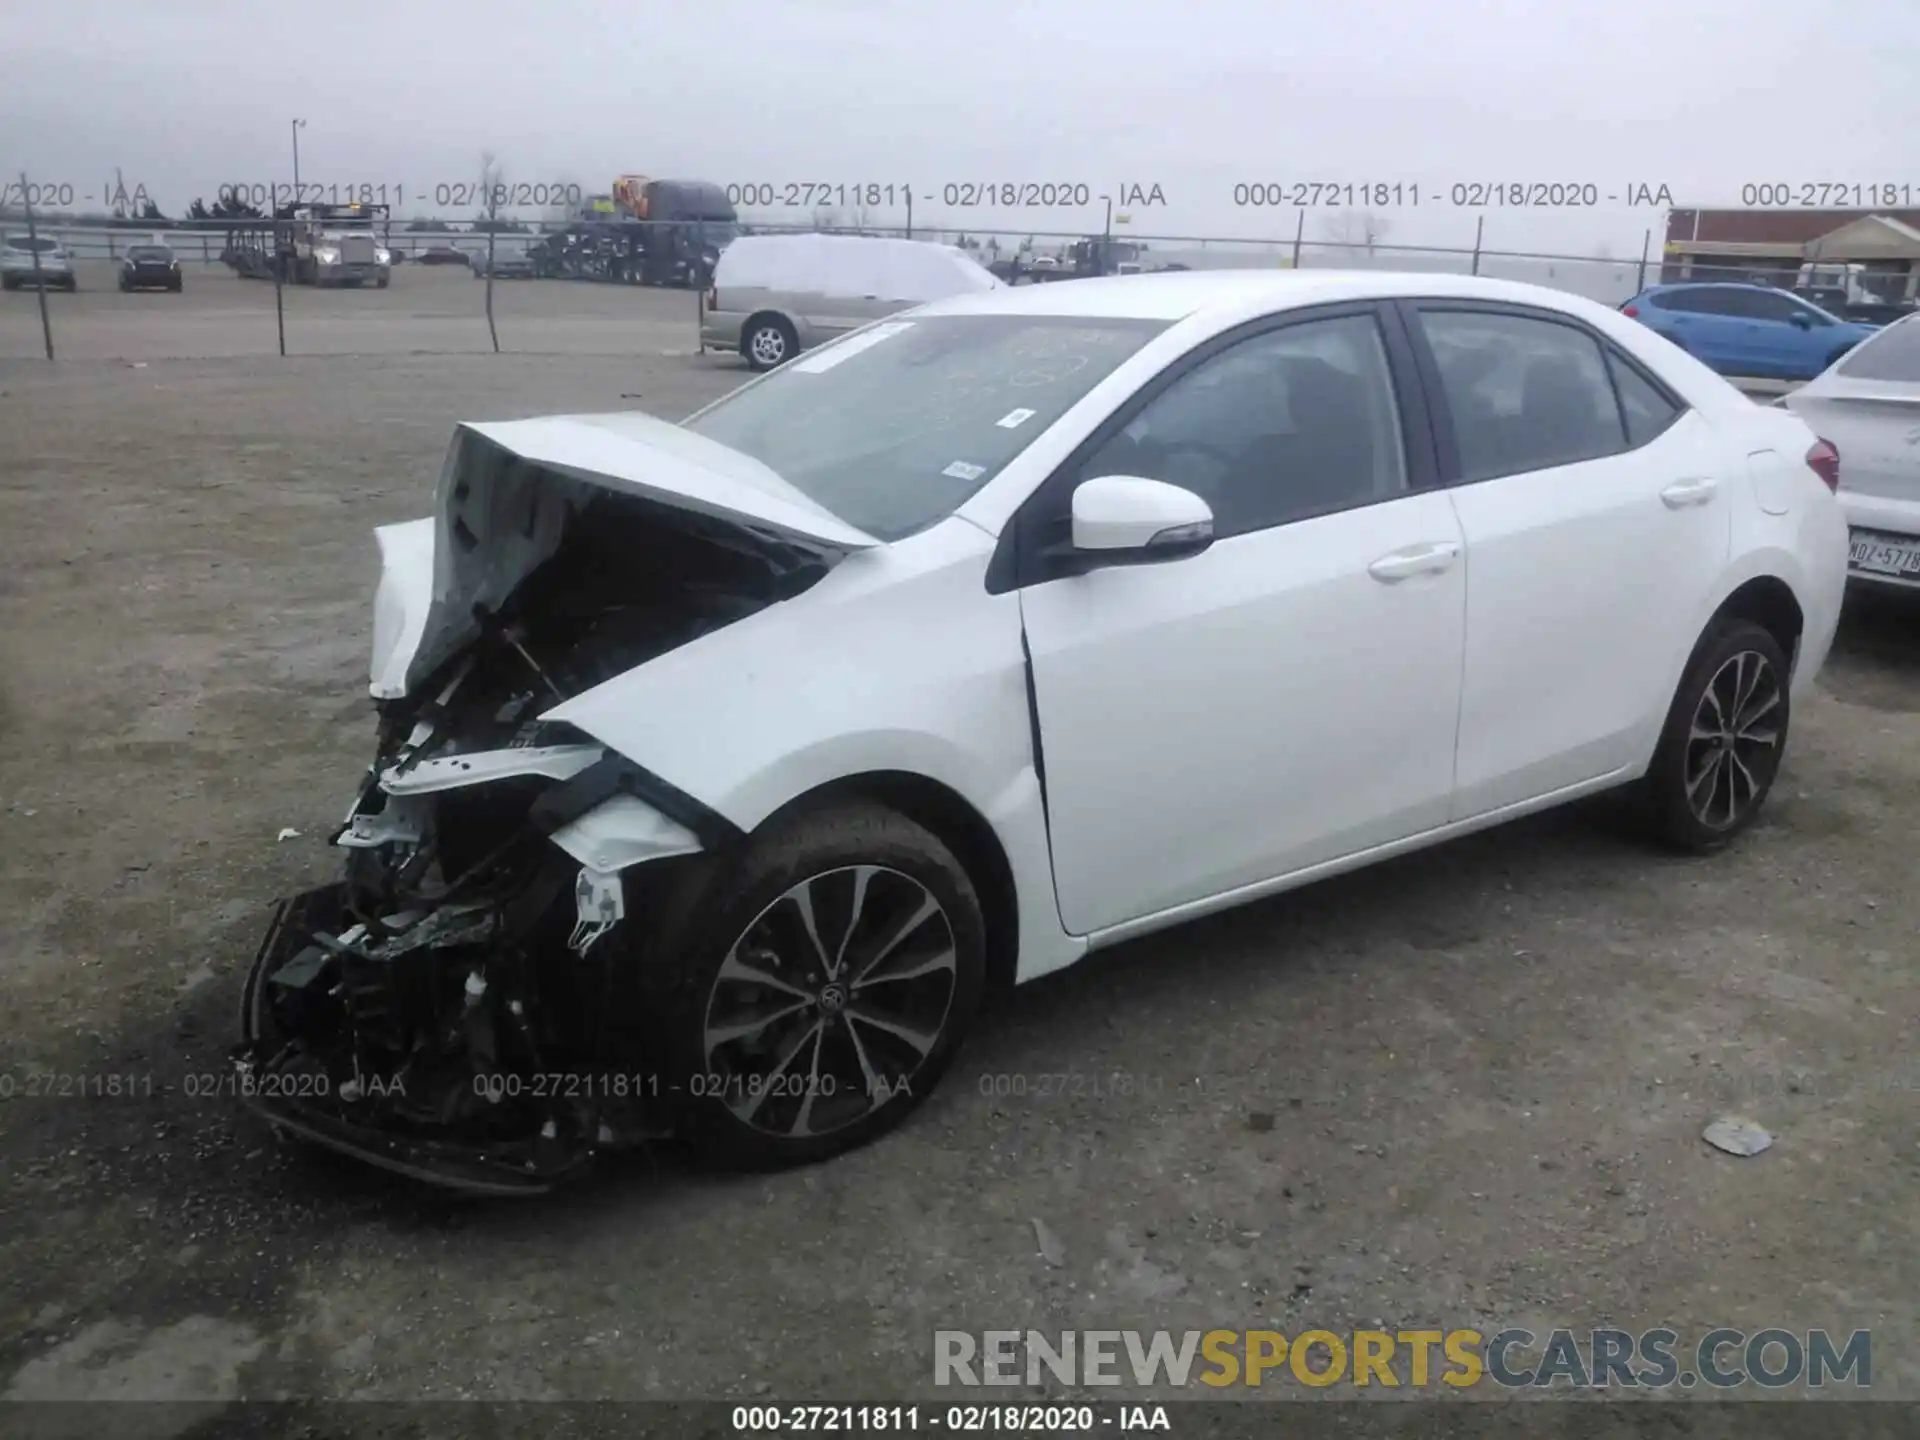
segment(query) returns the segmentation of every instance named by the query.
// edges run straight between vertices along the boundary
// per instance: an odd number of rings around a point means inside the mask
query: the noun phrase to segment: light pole
[[[300,190],[298,142],[298,131],[308,123],[304,119],[294,118],[291,123],[293,168],[294,200],[298,203]]]

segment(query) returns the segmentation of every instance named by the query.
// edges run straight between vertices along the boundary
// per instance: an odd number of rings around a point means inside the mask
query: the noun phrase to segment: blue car
[[[1840,356],[1876,332],[1877,327],[1844,320],[1788,292],[1756,283],[1678,283],[1649,287],[1620,308],[1722,375],[1804,381],[1823,373]]]

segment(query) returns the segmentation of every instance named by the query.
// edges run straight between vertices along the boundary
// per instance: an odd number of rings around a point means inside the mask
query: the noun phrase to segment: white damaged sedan
[[[496,1194],[547,1188],[606,1149],[673,1132],[722,1162],[767,1166],[825,1158],[897,1125],[947,1068],[986,995],[1124,939],[1602,790],[1627,786],[1654,835],[1691,850],[1717,849],[1755,819],[1782,761],[1791,707],[1826,659],[1849,558],[1833,450],[1791,413],[1762,407],[1634,321],[1576,296],[1442,274],[1185,273],[1008,289],[937,303],[869,327],[760,377],[678,426],[632,412],[459,426],[428,519],[382,530],[371,687],[380,718],[377,754],[339,832],[343,879],[282,904],[246,988],[240,1090],[281,1129],[438,1182]]]

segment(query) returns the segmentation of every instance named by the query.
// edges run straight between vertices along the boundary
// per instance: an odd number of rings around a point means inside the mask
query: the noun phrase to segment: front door
[[[1106,473],[1146,476],[1193,489],[1214,508],[1216,543],[1187,559],[1044,578],[1022,590],[1023,613],[1035,684],[1059,908],[1067,930],[1081,935],[1380,845],[1443,824],[1449,808],[1458,711],[1466,574],[1459,527],[1444,491],[1411,488],[1403,428],[1379,317],[1367,308],[1286,322],[1205,349],[1106,431],[1083,461],[1038,494],[1042,524],[1065,530],[1072,483]]]

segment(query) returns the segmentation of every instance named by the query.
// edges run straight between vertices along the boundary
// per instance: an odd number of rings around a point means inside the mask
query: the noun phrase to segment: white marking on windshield
[[[986,473],[986,467],[956,460],[942,470],[942,475],[966,481],[976,480]]]
[[[1037,411],[1027,408],[1019,408],[1010,412],[995,423],[999,428],[1014,429],[1035,415]]]
[[[821,351],[810,357],[795,363],[792,368],[796,373],[815,374],[823,373],[898,334],[913,328],[913,322],[891,322],[878,326]]]

